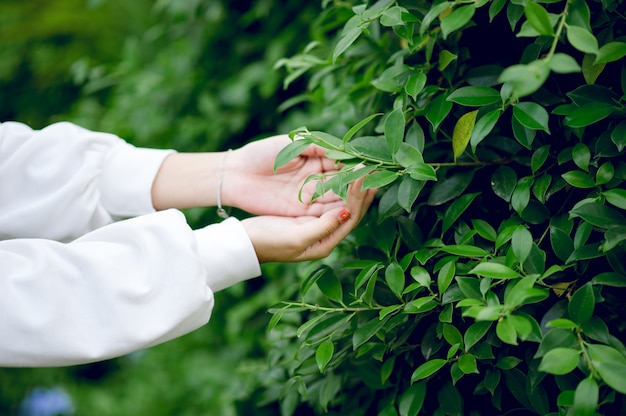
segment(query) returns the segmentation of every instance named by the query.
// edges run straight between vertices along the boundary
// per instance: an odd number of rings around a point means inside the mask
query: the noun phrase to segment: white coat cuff
[[[99,186],[101,194],[101,202],[105,208],[111,215],[119,217],[131,217],[154,212],[151,193],[154,180],[165,158],[174,151],[169,150],[138,148],[126,143],[121,143],[113,148],[107,157],[102,169]]]
[[[198,253],[205,262],[208,272],[207,285],[215,292],[226,288],[234,284],[261,275],[260,265],[251,241],[240,221],[231,217],[219,223],[210,225],[202,229],[194,231],[198,244]]]

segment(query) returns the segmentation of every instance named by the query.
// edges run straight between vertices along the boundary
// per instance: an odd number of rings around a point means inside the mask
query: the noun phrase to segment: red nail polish
[[[351,213],[349,209],[343,209],[339,214],[339,218],[341,223],[343,223],[347,221],[351,218]]]

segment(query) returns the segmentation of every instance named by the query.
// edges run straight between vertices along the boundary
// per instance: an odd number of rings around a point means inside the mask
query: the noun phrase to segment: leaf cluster
[[[273,368],[282,370],[284,386],[276,397],[285,416],[302,408],[342,415],[503,414],[518,411],[534,414],[572,415],[619,414],[626,407],[626,357],[623,296],[626,285],[626,52],[626,23],[621,0],[520,1],[516,0],[418,2],[383,0],[371,3],[323,1],[324,11],[314,25],[324,33],[300,54],[282,61],[289,83],[303,76],[308,82],[307,101],[313,127],[293,130],[293,142],[275,161],[279,167],[311,144],[322,146],[342,167],[335,175],[309,178],[317,182],[316,198],[331,190],[345,198],[347,184],[365,175],[365,188],[380,188],[375,208],[341,249],[304,277],[298,298],[275,306],[269,327],[283,349],[272,351]],[[329,123],[319,123],[330,110],[336,115]]]

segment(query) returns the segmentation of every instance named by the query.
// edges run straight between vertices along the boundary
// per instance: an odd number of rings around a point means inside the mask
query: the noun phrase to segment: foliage
[[[365,175],[365,188],[380,188],[377,205],[346,245],[305,275],[295,300],[281,302],[271,310],[269,361],[274,378],[265,400],[280,400],[282,415],[305,412],[351,415],[480,414],[623,414],[626,410],[626,366],[624,290],[626,286],[626,18],[622,0],[531,1],[525,0],[331,2],[327,0],[313,30],[314,39],[301,53],[278,62],[286,72],[286,85],[306,76],[308,91],[292,102],[306,102],[310,121],[293,132],[294,142],[277,157],[278,167],[311,143],[323,147],[342,164],[340,173],[309,178],[318,181],[317,196],[331,190],[345,197],[347,184]]]

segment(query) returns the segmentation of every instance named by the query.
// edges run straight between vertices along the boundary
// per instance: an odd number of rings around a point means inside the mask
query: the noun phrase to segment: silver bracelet
[[[223,173],[226,159],[228,155],[233,149],[229,149],[227,153],[224,156],[220,168],[218,181],[217,188],[217,212],[218,216],[225,219],[230,217],[226,211],[221,204],[221,191],[223,179]]]

